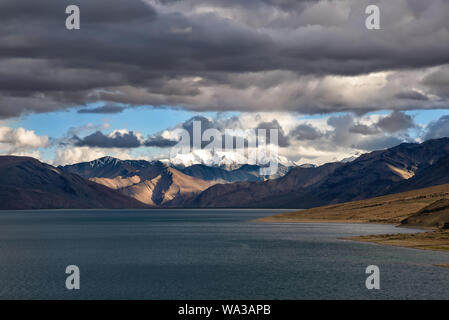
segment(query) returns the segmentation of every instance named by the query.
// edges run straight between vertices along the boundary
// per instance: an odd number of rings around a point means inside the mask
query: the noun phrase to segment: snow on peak
[[[89,162],[89,165],[93,168],[100,167],[108,165],[116,165],[122,160],[108,156]]]
[[[221,167],[230,170],[237,169],[246,164],[258,164],[256,163],[248,163],[247,157],[243,154],[236,152],[231,152],[211,150],[195,150],[186,154],[179,153],[173,158],[160,160],[161,162],[173,165],[173,166],[186,167],[191,166],[196,164],[200,164],[212,167]],[[278,163],[285,166],[291,166],[292,164],[284,157],[278,156],[277,159]],[[266,156],[261,159],[261,163],[268,163],[270,159],[270,156]]]
[[[352,156],[345,158],[339,161],[343,163],[348,163],[353,161],[359,158],[362,154],[363,153],[358,152]]]

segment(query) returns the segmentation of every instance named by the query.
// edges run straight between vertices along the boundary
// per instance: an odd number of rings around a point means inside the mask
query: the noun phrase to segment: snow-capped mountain
[[[345,158],[341,160],[339,161],[343,163],[348,163],[353,161],[360,157],[363,154],[359,152],[357,153],[352,156]]]
[[[150,162],[143,160],[121,160],[110,156],[106,156],[89,162],[85,162],[76,164],[63,166],[59,166],[58,168],[77,174],[87,179],[95,177],[107,177],[109,178],[127,174],[127,173],[145,169],[146,168],[157,165],[159,163],[156,161]]]
[[[229,170],[235,170],[247,164],[254,165],[262,165],[267,164],[276,160],[280,166],[289,167],[295,165],[284,157],[280,156],[273,158],[266,156],[260,159],[260,163],[248,163],[248,160],[246,156],[240,153],[211,150],[196,150],[186,154],[178,153],[176,156],[169,159],[161,159],[160,161],[172,166],[182,168],[189,167],[193,165],[203,165],[211,167],[217,167]]]
[[[173,162],[169,161],[122,160],[111,157],[104,157],[93,161],[58,167],[59,169],[68,173],[79,175],[84,178],[118,191],[150,206],[157,206],[170,203],[170,207],[182,202],[187,197],[191,197],[218,183],[225,183],[243,181],[262,181],[280,177],[286,174],[290,168],[279,164],[277,174],[269,177],[260,175],[260,167],[256,165],[249,165],[243,162],[244,158],[235,153],[221,154],[217,153],[211,154],[204,152],[198,152],[194,154],[180,155]]]
[[[119,159],[108,156],[101,158],[100,158],[87,163],[92,168],[96,168],[103,167],[109,165],[115,166],[119,164],[122,161]]]
[[[304,168],[313,168],[317,167],[317,165],[308,163],[302,163],[302,164],[298,162],[293,162],[293,163],[295,167]]]

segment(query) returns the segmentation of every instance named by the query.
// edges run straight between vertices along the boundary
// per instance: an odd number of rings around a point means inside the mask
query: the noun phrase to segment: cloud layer
[[[359,115],[350,113],[329,115],[325,117],[299,117],[295,114],[271,112],[267,113],[244,113],[228,117],[220,115],[216,117],[197,116],[154,134],[145,135],[140,132],[126,129],[112,130],[107,123],[100,125],[91,124],[79,127],[70,128],[63,137],[38,136],[34,131],[21,128],[0,127],[0,154],[30,155],[42,159],[42,154],[45,154],[44,160],[56,164],[64,164],[92,160],[107,155],[128,159],[150,159],[167,158],[179,140],[178,129],[184,129],[191,136],[190,145],[193,149],[204,148],[214,140],[205,138],[200,145],[192,142],[194,121],[201,124],[200,136],[205,136],[208,129],[217,132],[223,143],[227,138],[226,129],[234,130],[232,134],[248,139],[244,134],[246,130],[263,129],[278,129],[278,138],[279,154],[289,160],[300,164],[305,163],[321,164],[339,160],[375,150],[389,148],[404,142],[420,142],[424,140],[449,136],[449,116],[445,115],[426,125],[418,124],[413,116],[408,113],[394,111],[388,114]]]
[[[72,3],[67,0],[4,0],[0,4],[0,117],[9,118],[28,112],[49,112],[99,101],[128,105],[174,106],[199,111],[213,110],[266,111],[292,111],[308,114],[350,111],[360,114],[380,109],[403,110],[448,107],[449,90],[449,2],[443,0],[424,1],[415,0],[376,0],[381,10],[381,30],[374,31],[365,29],[365,7],[373,2],[366,0],[301,0],[256,0],[252,1],[222,0],[129,0],[125,2],[118,0],[77,0],[81,13],[81,30],[69,31],[65,29],[65,7]],[[84,108],[82,112],[121,112],[118,108],[104,107],[90,111]]]
[[[200,137],[204,137],[207,130],[215,130],[222,141],[222,149],[226,147],[224,143],[227,129],[233,130],[232,134],[247,139],[244,130],[265,129],[268,135],[270,129],[278,129],[278,140],[279,154],[294,162],[320,164],[332,161],[336,161],[359,154],[376,150],[392,147],[404,142],[419,142],[425,139],[439,138],[449,135],[447,130],[449,117],[444,116],[426,126],[417,125],[413,116],[399,111],[394,111],[388,114],[359,116],[355,114],[341,114],[311,119],[306,119],[290,114],[280,115],[276,113],[244,113],[237,116],[216,118],[201,116],[196,116],[173,127],[147,137],[139,133],[126,130],[115,130],[108,134],[98,131],[86,135],[82,138],[75,136],[69,139],[70,143],[64,142],[64,146],[69,149],[83,147],[93,149],[103,149],[105,154],[119,150],[123,153],[139,150],[139,155],[144,155],[149,147],[155,147],[160,148],[156,156],[166,157],[179,140],[178,129],[183,129],[189,133],[192,150],[209,146],[214,140],[205,138],[200,145],[193,142],[194,132],[194,122],[200,125]],[[244,147],[248,147],[247,140]],[[268,144],[271,138],[268,136]]]

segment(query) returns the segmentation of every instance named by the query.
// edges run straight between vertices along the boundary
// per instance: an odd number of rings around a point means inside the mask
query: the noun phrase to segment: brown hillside
[[[417,226],[443,228],[449,229],[449,199],[445,198],[446,199],[441,199],[427,206],[422,209],[417,213],[402,221],[402,224],[408,226]]]
[[[341,222],[374,223],[391,223],[395,224],[400,222],[439,200],[444,199],[449,199],[449,184],[384,196],[358,201],[320,207],[278,215],[261,219],[260,221],[273,222]]]

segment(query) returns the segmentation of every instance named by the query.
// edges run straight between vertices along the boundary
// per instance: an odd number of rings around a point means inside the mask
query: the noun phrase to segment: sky
[[[279,154],[292,162],[321,164],[408,142],[417,142],[449,135],[449,1],[442,0],[200,0],[77,0],[81,15],[79,30],[67,30],[65,8],[72,3],[67,0],[3,0],[0,4],[0,154],[32,156],[55,165],[89,161],[107,155],[125,159],[155,159],[167,157],[173,145],[175,129],[191,129],[192,120],[200,121],[204,129],[246,129],[271,128],[279,130]],[[375,4],[380,8],[380,30],[368,30],[365,25],[367,6]]]

